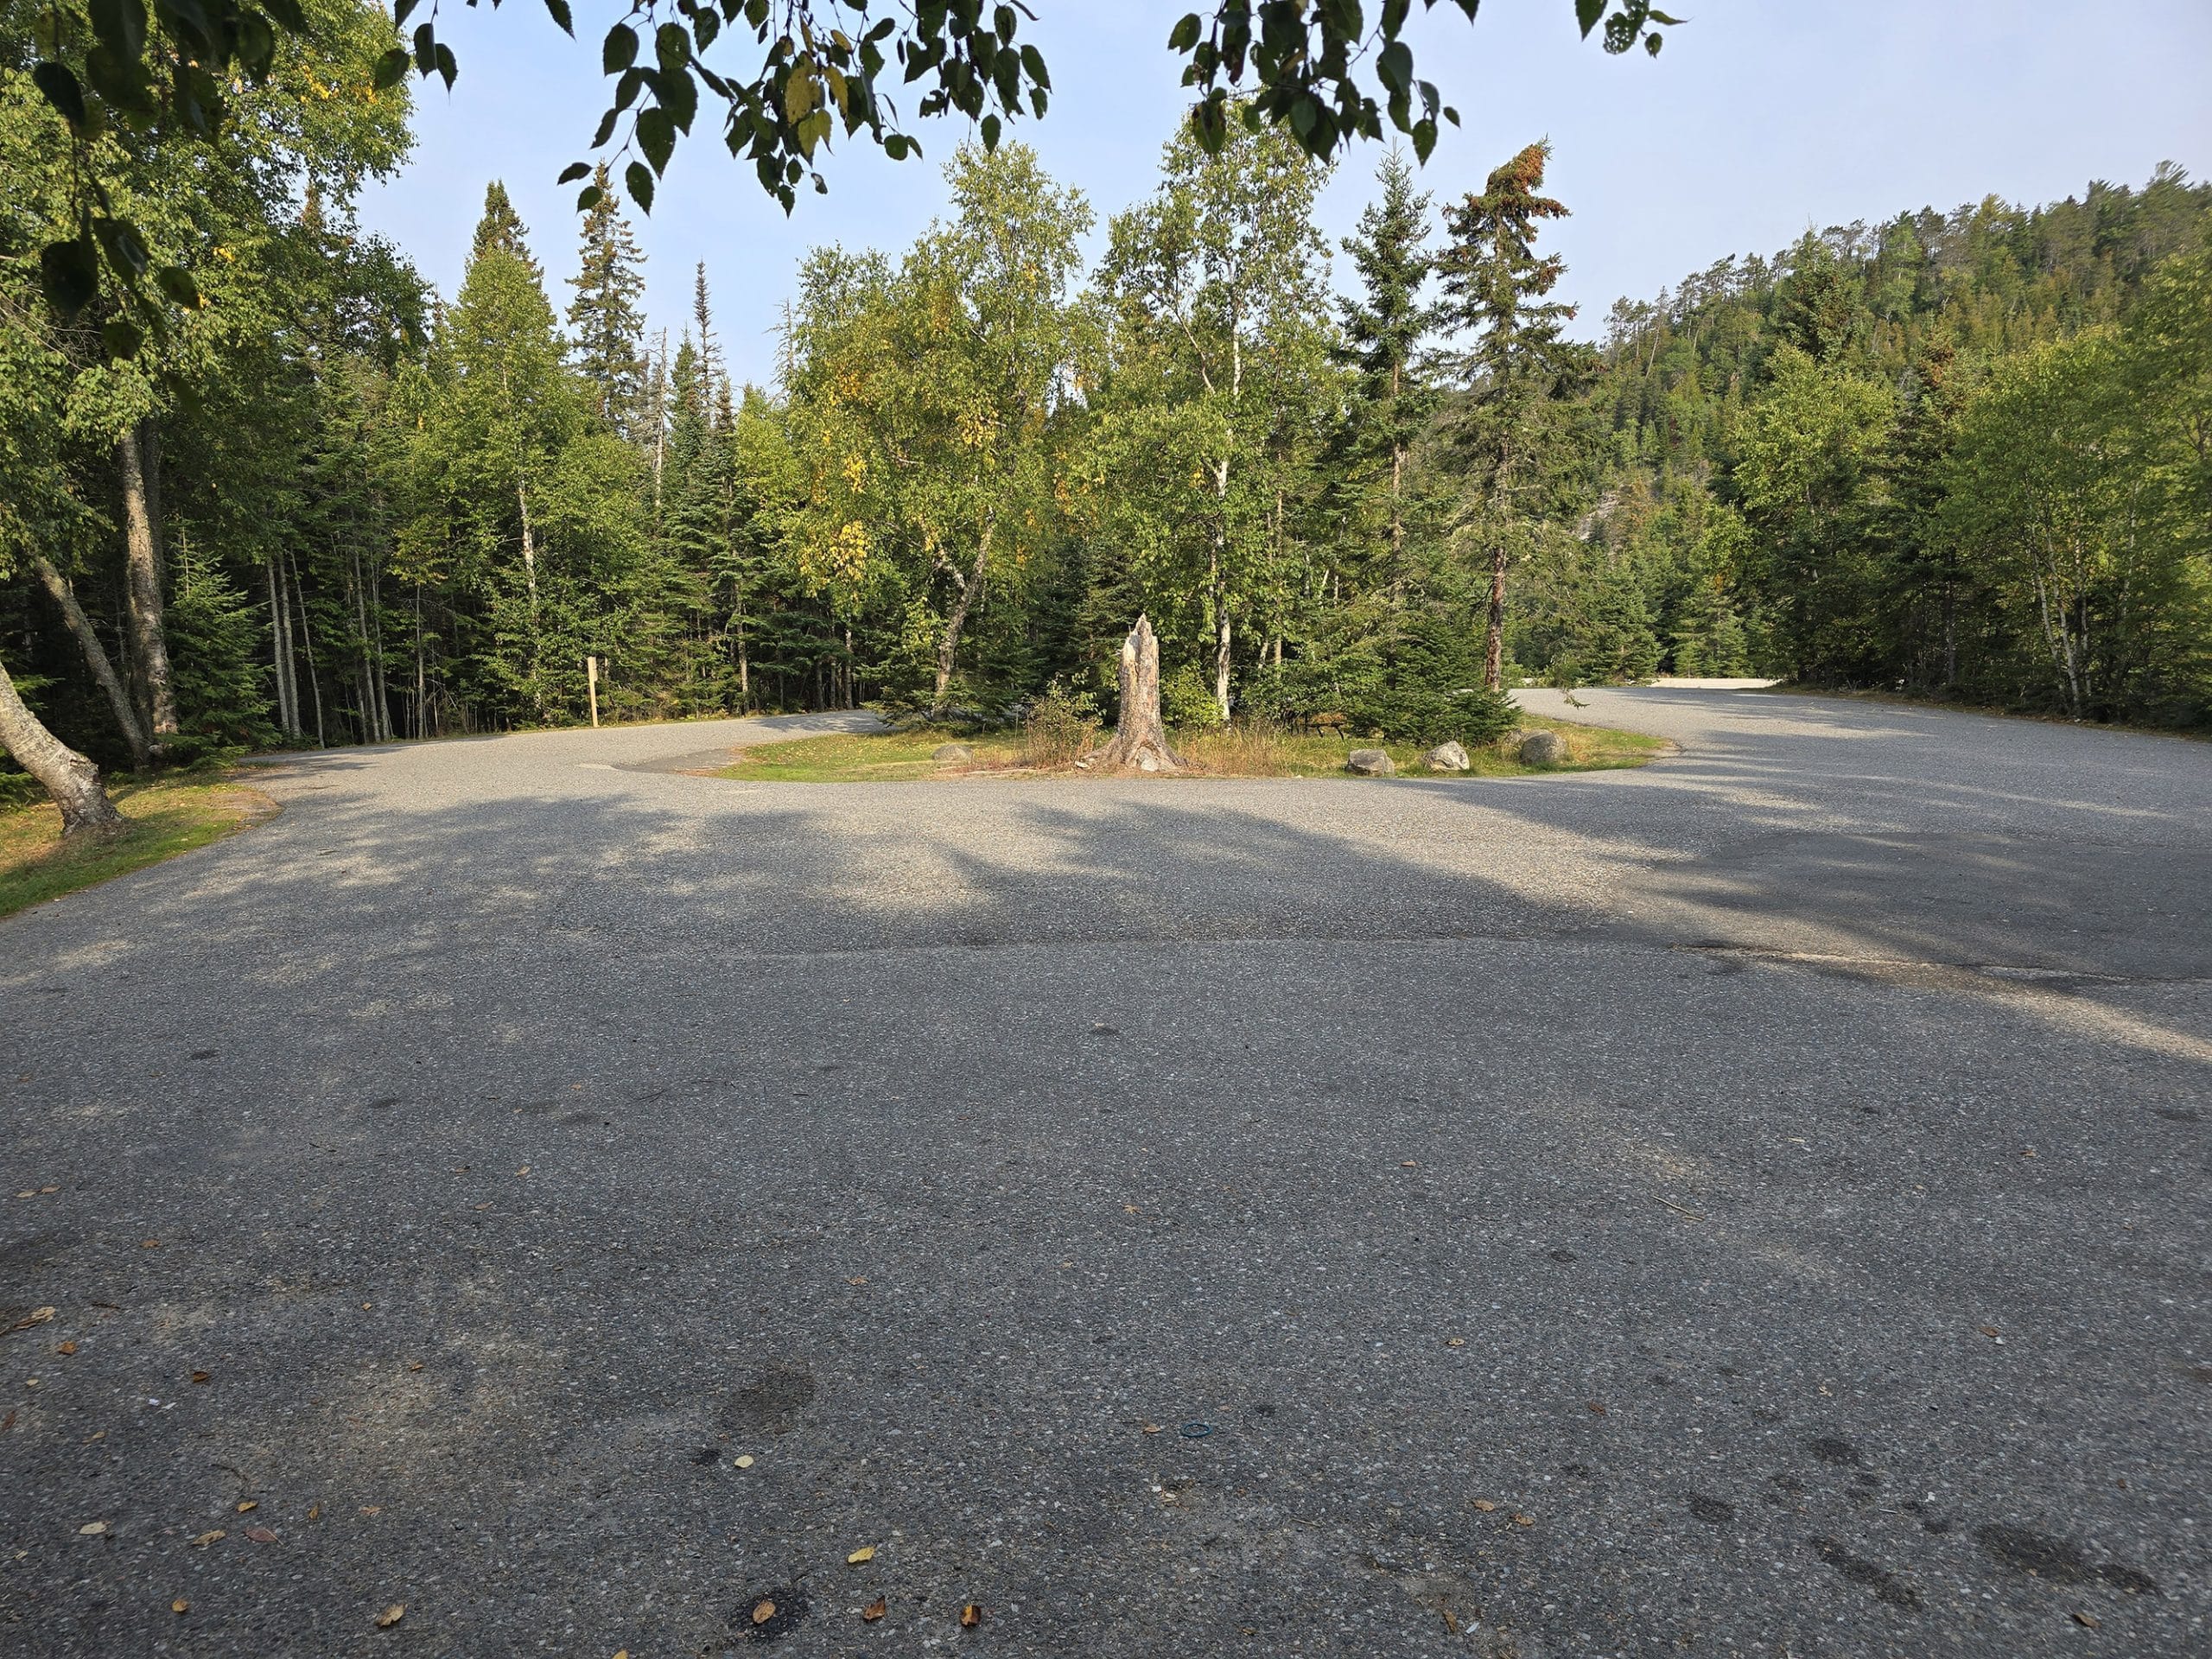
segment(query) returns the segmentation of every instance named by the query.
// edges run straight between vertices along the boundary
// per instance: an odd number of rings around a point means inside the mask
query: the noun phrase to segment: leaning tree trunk
[[[1120,656],[1120,711],[1116,735],[1110,743],[1085,759],[1087,766],[1129,768],[1145,772],[1173,772],[1184,765],[1167,745],[1160,709],[1159,645],[1147,617],[1141,615],[1124,642]]]
[[[137,767],[143,770],[151,763],[151,747],[129,695],[68,581],[48,558],[36,555],[32,561],[33,568],[57,606],[88,667],[107,699]]]
[[[99,766],[55,738],[21,699],[3,665],[0,665],[0,744],[48,791],[60,811],[64,839],[85,836],[101,837],[120,835],[128,826],[104,791]]]

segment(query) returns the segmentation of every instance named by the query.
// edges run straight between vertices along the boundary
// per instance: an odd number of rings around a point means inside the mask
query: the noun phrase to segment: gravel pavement
[[[264,828],[0,924],[0,1644],[8,1656],[2201,1656],[2212,1651],[2212,1282],[2204,1128],[2212,1106],[2212,745],[1767,691],[1656,688],[1526,696],[1532,707],[1671,736],[1681,752],[1640,771],[1511,780],[947,782],[811,787],[691,776],[735,742],[836,728],[852,715],[518,735],[291,758],[256,778],[285,808]]]

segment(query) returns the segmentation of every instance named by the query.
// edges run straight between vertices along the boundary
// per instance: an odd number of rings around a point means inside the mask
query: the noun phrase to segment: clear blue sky
[[[2212,174],[2212,4],[2190,0],[1683,0],[1662,56],[1610,58],[1575,34],[1571,0],[1488,0],[1472,26],[1448,7],[1422,22],[1414,40],[1421,69],[1461,111],[1464,127],[1446,131],[1422,177],[1439,199],[1478,187],[1489,168],[1531,139],[1548,136],[1556,147],[1550,184],[1574,211],[1554,242],[1570,264],[1565,288],[1592,333],[1617,296],[1643,296],[1727,253],[1779,250],[1805,229],[1997,195],[2033,202],[2077,194],[2091,178],[2139,183],[2162,158]],[[531,0],[508,0],[500,11],[446,7],[440,23],[462,60],[456,91],[418,91],[417,155],[404,174],[364,200],[364,223],[395,238],[445,293],[454,291],[487,179],[505,181],[564,308],[575,260],[574,191],[551,182],[588,139],[604,103],[596,41],[613,9],[577,4],[579,41],[567,41]],[[804,194],[789,219],[724,149],[703,103],[696,137],[679,149],[651,219],[639,220],[653,320],[677,329],[687,316],[693,264],[704,259],[734,373],[765,382],[772,368],[772,331],[804,250],[821,242],[901,250],[943,207],[938,167],[965,125],[918,124],[931,159],[894,165],[861,144],[830,156],[829,196]],[[1103,219],[1150,191],[1159,152],[1185,106],[1166,35],[1189,0],[1030,0],[1057,93],[1046,119],[1014,125],[1056,175],[1082,188]],[[1338,168],[1320,211],[1332,239],[1349,231],[1370,191],[1376,147],[1357,145]]]

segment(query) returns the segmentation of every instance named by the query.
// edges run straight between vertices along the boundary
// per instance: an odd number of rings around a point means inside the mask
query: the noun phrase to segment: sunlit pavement
[[[333,753],[265,769],[284,815],[250,835],[0,924],[0,1651],[32,1655],[918,1653],[1098,1655],[2200,1654],[2208,1650],[2205,1118],[2212,1099],[2212,745],[1759,691],[1664,687],[1524,702],[1675,738],[1681,753],[1641,771],[1529,779],[758,785],[691,774],[758,726],[634,727]]]

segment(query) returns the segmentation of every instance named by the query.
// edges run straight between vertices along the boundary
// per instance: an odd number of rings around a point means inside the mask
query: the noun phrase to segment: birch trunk
[[[43,556],[35,556],[32,560],[34,569],[62,613],[68,630],[78,645],[88,667],[106,697],[131,754],[134,767],[143,769],[152,760],[152,748],[126,690],[67,578]]]
[[[995,528],[988,524],[983,530],[972,569],[964,575],[948,563],[944,565],[958,583],[958,597],[939,639],[934,703],[943,707],[954,669],[957,645],[976,592],[982,585]]]
[[[105,791],[98,766],[57,740],[22,700],[3,665],[0,665],[0,743],[46,790],[60,809],[64,840],[82,836],[107,837],[121,835],[128,827]]]

